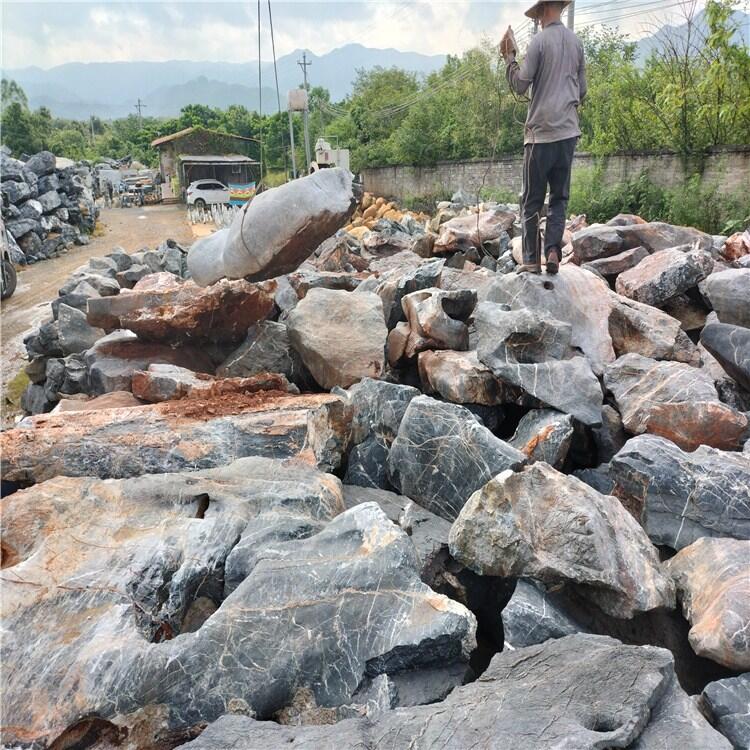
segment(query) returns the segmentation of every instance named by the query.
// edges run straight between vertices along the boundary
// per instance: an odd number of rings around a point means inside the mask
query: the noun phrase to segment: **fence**
[[[647,172],[654,183],[662,187],[676,187],[692,174],[700,173],[704,186],[716,186],[717,191],[725,194],[736,193],[750,184],[750,146],[716,148],[698,160],[694,159],[686,163],[680,155],[659,151],[644,152],[598,157],[583,153],[576,154],[572,172],[601,166],[605,184],[614,185],[638,176],[643,171]],[[364,189],[376,194],[400,200],[438,196],[448,196],[460,188],[475,193],[483,184],[486,189],[501,189],[518,193],[522,189],[523,157],[514,155],[488,160],[475,160],[455,162],[440,162],[433,166],[418,167],[412,166],[375,167],[363,169]]]

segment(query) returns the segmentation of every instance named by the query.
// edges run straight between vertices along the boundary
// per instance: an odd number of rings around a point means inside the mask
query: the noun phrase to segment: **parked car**
[[[193,205],[201,208],[213,204],[228,204],[230,201],[230,192],[227,186],[215,180],[208,179],[195,181],[188,186],[186,194],[186,201],[188,205]]]

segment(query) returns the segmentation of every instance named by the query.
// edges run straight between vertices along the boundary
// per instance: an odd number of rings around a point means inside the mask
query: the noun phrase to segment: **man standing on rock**
[[[578,108],[586,93],[585,63],[582,44],[575,34],[561,23],[561,13],[570,2],[539,0],[526,12],[527,16],[541,23],[542,31],[534,35],[522,64],[516,61],[517,47],[510,27],[501,41],[500,50],[506,62],[506,76],[512,91],[521,96],[531,87],[531,97],[525,126],[524,168],[522,208],[523,265],[517,267],[519,272],[541,273],[541,259],[539,235],[539,223],[548,187],[550,194],[545,236],[545,250],[547,273],[558,273],[570,186],[572,161],[577,141],[581,134],[578,117]]]

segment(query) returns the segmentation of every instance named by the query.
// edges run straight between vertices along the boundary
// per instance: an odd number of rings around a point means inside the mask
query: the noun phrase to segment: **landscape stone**
[[[461,605],[433,592],[419,580],[417,559],[411,544],[373,502],[339,513],[340,489],[334,477],[296,470],[292,465],[251,459],[211,472],[146,477],[113,483],[59,479],[15,496],[3,516],[4,538],[18,558],[12,570],[29,583],[46,581],[51,573],[35,558],[56,556],[57,581],[77,582],[85,570],[89,584],[61,598],[44,586],[32,593],[21,590],[3,604],[6,622],[17,635],[32,625],[36,611],[46,611],[61,627],[40,631],[46,646],[28,655],[18,638],[3,640],[4,662],[15,664],[6,708],[9,728],[23,726],[25,738],[47,743],[85,715],[94,715],[128,729],[138,725],[138,735],[151,746],[160,734],[185,732],[198,722],[210,722],[234,705],[265,719],[294,702],[300,690],[309,691],[317,706],[346,705],[367,677],[466,661],[474,645],[475,617]],[[313,536],[258,548],[244,579],[228,595],[222,590],[223,568],[231,566],[237,538],[265,526],[269,533],[292,514],[326,526]],[[193,603],[202,597],[212,600],[215,612],[192,633],[181,631]],[[52,520],[31,537],[20,530],[28,518],[40,517]],[[74,524],[80,539],[93,541],[84,554],[72,547],[66,528]],[[50,519],[62,497],[67,499],[61,519]],[[138,606],[122,607],[123,590]],[[45,696],[33,710],[30,695]],[[93,680],[75,679],[79,673],[92,674]],[[108,518],[109,527],[101,528],[101,516]],[[5,741],[15,739],[11,728]]]
[[[128,329],[137,334],[141,340],[173,343],[206,341],[231,343],[240,341],[250,325],[272,314],[274,304],[275,282],[255,284],[244,281],[221,281],[207,288],[198,287],[192,280],[185,281],[165,271],[142,278],[132,290],[124,290],[120,295],[89,300],[87,317],[90,324],[107,330]]]
[[[621,295],[652,306],[658,307],[677,295],[695,286],[711,272],[714,262],[709,252],[683,246],[657,252],[645,258],[633,268],[620,274],[616,281],[616,291]]]
[[[735,750],[750,750],[750,672],[736,677],[732,677],[712,682],[705,687],[702,694],[703,705],[707,707],[719,731],[727,737]]]
[[[26,168],[38,176],[50,175],[54,172],[56,165],[56,160],[54,155],[49,151],[44,150],[30,157],[25,164]]]
[[[682,549],[666,563],[666,568],[675,581],[685,617],[691,624],[689,639],[691,646],[697,654],[711,659],[735,671],[750,671],[750,541],[743,540],[707,538],[703,537]]]
[[[606,366],[615,359],[608,323],[611,306],[611,292],[605,283],[591,273],[572,264],[562,265],[558,274],[552,279],[546,275],[518,274],[498,275],[487,296],[487,301],[508,305],[512,310],[527,309],[537,313],[542,313],[559,322],[571,325],[571,345],[578,348],[585,354],[595,374],[600,375]]]
[[[523,454],[495,436],[467,409],[457,405],[440,402],[427,396],[419,396],[410,400],[388,458],[388,475],[394,487],[433,513],[449,521],[454,521],[464,504],[472,493],[501,471],[520,468],[526,460]]]
[[[613,293],[611,297],[612,306],[609,318],[609,330],[615,352],[618,357],[631,352],[658,360],[670,360],[689,363],[697,366],[700,362],[700,356],[695,345],[681,327],[680,321],[658,309]]]
[[[216,235],[195,242],[190,249],[187,262],[192,278],[201,286],[212,284],[225,276],[231,279],[263,280],[294,271],[325,240],[346,224],[355,207],[351,172],[340,167],[322,170],[259,194],[236,215],[227,232],[220,237]]]
[[[601,422],[602,389],[586,357],[576,356],[571,343],[571,326],[543,314],[526,309],[508,311],[506,306],[484,301],[477,306],[474,316],[478,340],[477,351],[479,360],[489,368],[497,378],[504,382],[518,387],[545,404],[558,410],[570,414],[585,424],[595,425]]]
[[[279,458],[300,456],[313,465],[331,464],[331,450],[315,450],[320,445],[314,430],[326,431],[326,435],[339,429],[338,399],[328,394],[301,396],[273,393],[262,393],[222,398],[190,399],[122,409],[80,413],[72,420],[64,414],[31,417],[24,426],[0,433],[3,479],[26,483],[39,482],[55,476],[97,476],[101,478],[119,478],[175,471],[187,471],[224,465],[244,456]]]
[[[750,328],[720,323],[714,323],[706,326],[701,333],[701,342],[731,378],[746,390],[750,392]]]
[[[324,289],[312,289],[287,316],[287,329],[290,342],[318,384],[328,390],[336,386],[346,388],[365,377],[382,378],[385,368],[385,346],[387,333],[381,298],[371,292],[354,294],[349,292]]]
[[[514,435],[508,442],[528,457],[530,463],[542,461],[557,469],[561,469],[567,457],[573,436],[574,430],[572,417],[553,410],[544,409],[529,411],[520,421]]]
[[[507,232],[514,224],[516,217],[514,213],[500,209],[492,211],[485,211],[475,214],[453,218],[440,225],[438,236],[434,243],[433,252],[438,255],[481,248],[484,244],[497,239]]]
[[[719,318],[720,322],[750,328],[750,268],[740,268],[721,271],[712,274],[705,280],[702,290]]]
[[[648,251],[642,247],[636,247],[609,257],[595,259],[580,266],[585,270],[592,271],[609,280],[613,279],[621,273],[634,267],[642,260],[649,255]]]
[[[675,595],[673,583],[661,570],[658,553],[638,523],[615,498],[601,494],[574,477],[564,475],[544,463],[535,463],[519,472],[503,471],[484,485],[468,499],[451,530],[450,551],[454,558],[478,574],[505,577],[530,577],[549,584],[570,583],[586,598],[612,617],[626,618],[661,607],[674,607]]]
[[[702,537],[731,537],[750,540],[750,457],[747,453],[727,452],[704,446],[692,452],[684,452],[672,442],[660,437],[644,435],[630,439],[610,463],[610,473],[615,482],[614,494],[627,504],[641,509],[641,519],[647,533],[654,543],[680,550]]]
[[[651,433],[667,438],[686,450],[693,450],[702,444],[728,450],[738,448],[749,422],[745,415],[720,402],[713,380],[703,371],[682,363],[672,362],[660,362],[635,354],[626,354],[608,367],[604,377],[605,387],[612,393],[626,430],[633,434]]]
[[[61,302],[57,309],[57,315],[60,345],[64,355],[82,352],[88,349],[104,336],[105,332],[101,329],[90,326],[87,321],[86,314],[82,311]]]
[[[671,654],[667,650],[648,646],[627,646],[604,636],[578,634],[526,648],[497,654],[479,680],[457,688],[441,703],[381,712],[376,718],[352,718],[334,724],[290,726],[256,720],[250,717],[227,714],[211,725],[198,738],[184,745],[185,750],[214,750],[219,747],[245,750],[249,739],[257,746],[271,750],[292,747],[301,750],[342,747],[353,748],[389,748],[393,750],[431,750],[435,748],[512,748],[516,750],[600,750],[617,747],[636,747],[639,737],[651,735],[656,741],[638,746],[640,750],[655,750],[669,747],[670,730],[678,739],[681,750],[731,750],[728,742],[705,721],[697,710],[688,708],[689,699],[676,682]]]
[[[392,489],[386,470],[387,457],[409,404],[420,392],[413,387],[365,378],[345,391],[337,390],[336,394],[345,399],[351,415],[350,448],[344,482],[351,485],[387,489]]]
[[[42,207],[45,214],[50,213],[56,209],[61,205],[61,200],[57,190],[51,190],[38,196],[38,201]]]

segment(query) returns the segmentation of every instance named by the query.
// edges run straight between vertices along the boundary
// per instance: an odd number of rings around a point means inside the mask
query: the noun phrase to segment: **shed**
[[[160,171],[163,183],[165,198],[170,191],[176,196],[182,195],[190,182],[199,179],[215,179],[227,184],[250,183],[258,179],[259,162],[253,158],[258,149],[258,140],[199,127],[191,127],[156,139],[150,144],[160,152]]]

